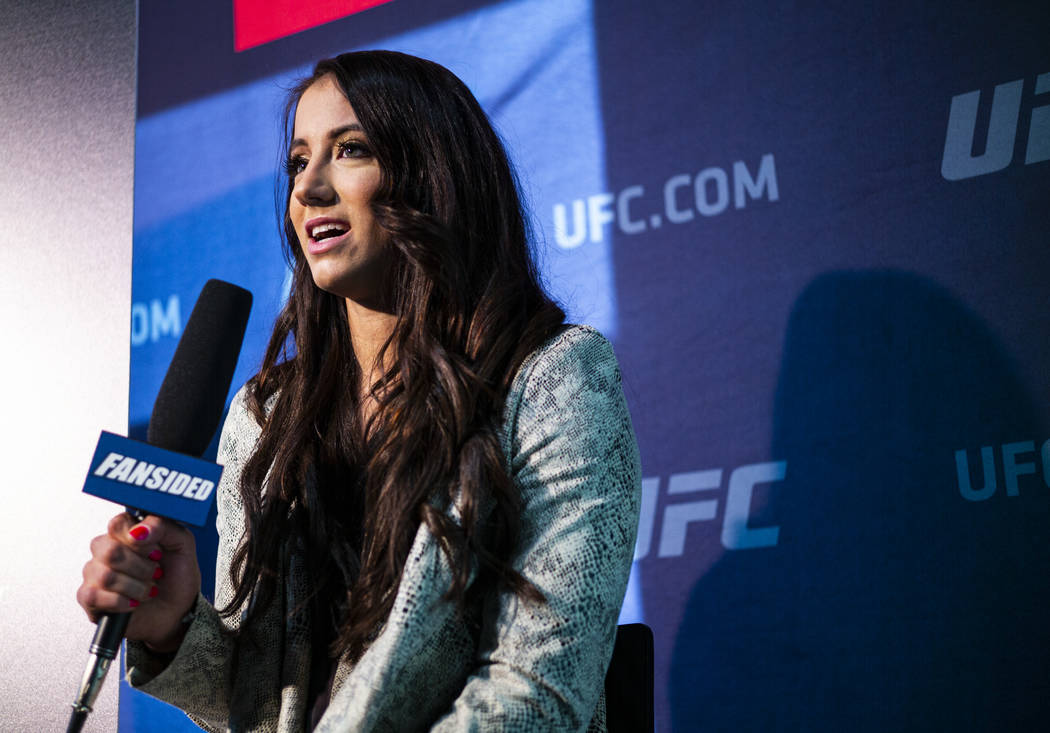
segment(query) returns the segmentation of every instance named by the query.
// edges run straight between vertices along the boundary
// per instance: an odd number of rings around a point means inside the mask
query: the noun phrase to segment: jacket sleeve
[[[128,641],[127,646],[127,680],[133,687],[182,709],[204,729],[214,731],[227,730],[230,707],[230,682],[235,650],[233,632],[239,619],[223,619],[211,603],[199,595],[195,609],[196,614],[179,649],[173,658],[153,654],[141,643]],[[238,488],[242,469],[253,449],[260,430],[244,404],[244,388],[235,395],[221,435],[218,459],[225,467],[217,492],[217,526],[219,537],[216,584],[216,602],[221,608],[233,594],[229,573],[230,560],[243,534],[243,510]]]
[[[507,405],[505,437],[512,477],[520,488],[523,504],[521,534],[513,565],[545,595],[545,602],[520,601],[513,593],[503,593],[484,609],[478,664],[449,712],[432,727],[433,732],[486,731],[585,730],[595,713],[615,639],[616,626],[632,561],[639,512],[640,472],[638,452],[611,345],[593,329],[575,327],[563,333],[518,374],[522,389],[511,388],[517,402]]]

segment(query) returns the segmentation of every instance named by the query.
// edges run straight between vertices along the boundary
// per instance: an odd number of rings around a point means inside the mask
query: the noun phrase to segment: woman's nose
[[[314,205],[330,203],[334,201],[334,190],[327,178],[327,166],[320,161],[316,162],[310,161],[297,177],[293,189],[293,194],[302,205]]]

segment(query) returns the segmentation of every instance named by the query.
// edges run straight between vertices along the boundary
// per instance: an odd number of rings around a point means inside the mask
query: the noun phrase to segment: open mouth
[[[310,238],[318,242],[342,235],[348,231],[349,227],[345,225],[337,223],[326,223],[314,227],[310,233]]]

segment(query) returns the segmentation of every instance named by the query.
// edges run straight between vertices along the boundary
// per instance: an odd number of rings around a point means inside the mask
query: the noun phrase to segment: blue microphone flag
[[[196,526],[204,526],[222,470],[218,464],[103,431],[100,436],[87,476],[83,492],[127,506]]]

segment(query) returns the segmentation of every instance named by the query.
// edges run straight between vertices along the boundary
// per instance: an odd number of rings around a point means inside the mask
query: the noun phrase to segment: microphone
[[[214,278],[204,285],[185,327],[154,404],[147,431],[147,445],[103,432],[84,488],[86,492],[127,505],[127,512],[140,521],[150,513],[203,526],[221,467],[198,458],[205,451],[220,423],[245,332],[253,295],[247,290]],[[118,651],[132,613],[106,613],[99,619],[89,652],[89,660],[75,701],[67,733],[79,733],[90,712],[109,668]]]

